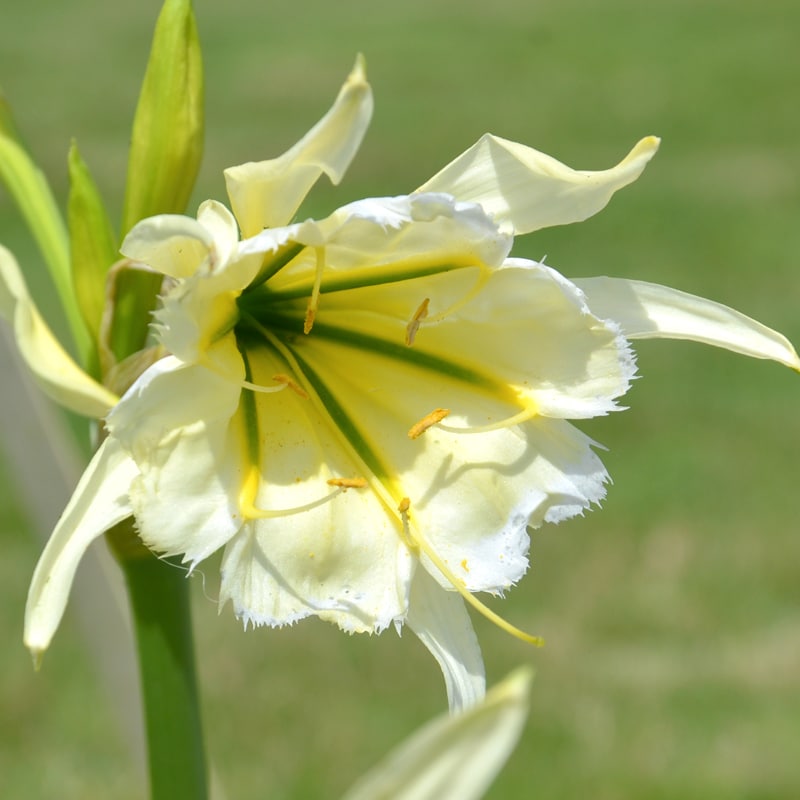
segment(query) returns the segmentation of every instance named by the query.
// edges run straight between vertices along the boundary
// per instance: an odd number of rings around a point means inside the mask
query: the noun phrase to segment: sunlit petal
[[[20,352],[38,385],[47,396],[66,408],[82,415],[98,418],[104,416],[117,400],[116,396],[84,372],[64,350],[39,313],[29,294],[16,261],[8,250],[0,246],[0,313],[11,322]]]
[[[178,215],[159,215],[142,221],[135,226],[125,238],[120,249],[121,253],[132,260],[148,265],[156,271],[174,278],[185,278],[195,273],[200,266],[213,260],[214,244],[213,232],[198,221],[191,218]]]
[[[331,109],[299,142],[278,158],[260,162],[250,162],[224,171],[230,201],[244,237],[252,236],[263,229],[287,224],[292,218],[306,194],[324,172],[334,184],[338,184],[358,149],[371,117],[373,105],[371,90],[366,78],[363,59],[359,57]]]
[[[241,481],[241,465],[231,444],[228,424],[238,405],[239,386],[205,367],[185,366],[172,357],[161,360],[148,370],[121,400],[106,421],[111,435],[125,447],[139,468],[130,488],[130,500],[143,541],[156,552],[167,555],[185,554],[185,560],[194,564],[225,544],[239,529],[237,492]]]
[[[601,210],[617,190],[635,181],[658,148],[659,139],[652,136],[642,139],[617,166],[603,171],[581,171],[573,170],[550,156],[521,144],[487,134],[419,188],[418,192],[446,192],[463,201],[477,202],[499,223],[509,223],[517,235],[547,227],[582,221]]]
[[[482,797],[512,751],[522,732],[528,712],[528,698],[532,674],[527,670],[518,670],[489,692],[483,702],[463,713],[436,719],[417,732],[362,778],[345,796],[344,800],[375,800],[380,797],[395,800],[475,800]]]
[[[227,547],[222,566],[221,603],[231,600],[237,615],[253,625],[285,625],[312,614],[334,622],[347,631],[380,631],[406,614],[413,559],[400,534],[401,524],[370,486],[362,464],[340,442],[338,432],[316,411],[309,398],[289,387],[277,393],[245,395],[241,401],[254,404],[252,418],[241,408],[241,446],[241,466],[253,470],[254,482],[241,511],[246,525]],[[284,372],[288,366],[266,348],[250,346],[247,350],[253,381],[263,386],[273,382],[272,376]],[[261,448],[260,454],[247,449],[247,433],[255,437],[252,446]]]
[[[108,438],[94,456],[57,524],[36,567],[29,590],[25,616],[24,642],[36,658],[47,648],[63,614],[77,566],[85,551],[96,538],[133,513],[128,500],[128,488],[137,471],[134,463],[117,441]]]
[[[451,712],[464,710],[482,701],[485,695],[485,672],[480,647],[462,598],[454,592],[445,590],[424,570],[417,570],[412,583],[406,622],[438,662],[443,673]]]
[[[627,337],[634,339],[659,338],[687,339],[724,348],[751,357],[774,360],[800,371],[800,360],[792,344],[779,333],[733,309],[710,300],[660,285],[632,280],[599,277],[578,279],[574,282],[586,293],[591,309],[601,316],[613,319],[621,325]]]

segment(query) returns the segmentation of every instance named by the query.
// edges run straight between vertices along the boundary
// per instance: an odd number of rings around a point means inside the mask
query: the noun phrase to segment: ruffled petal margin
[[[37,660],[48,646],[63,615],[78,563],[91,543],[100,535],[132,514],[128,494],[130,484],[137,473],[136,466],[114,439],[107,439],[93,457],[55,528],[38,562],[30,586],[25,613],[24,642]]]
[[[575,284],[586,294],[589,307],[596,315],[616,321],[629,339],[666,338],[691,340],[719,347],[756,358],[774,360],[800,372],[800,360],[793,346],[784,336],[753,319],[733,309],[710,300],[661,285],[632,280],[603,277],[576,279]]]
[[[103,417],[118,400],[117,396],[93,379],[78,366],[57,340],[39,313],[29,294],[18,265],[10,251],[0,246],[0,314],[11,322],[20,352],[38,385],[47,396],[64,407],[79,414],[95,418]]]

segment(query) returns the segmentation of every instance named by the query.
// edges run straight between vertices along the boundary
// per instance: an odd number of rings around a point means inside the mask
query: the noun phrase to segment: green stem
[[[109,538],[124,571],[129,592],[139,657],[146,730],[152,800],[204,800],[207,796],[207,781],[191,626],[189,584],[183,571],[157,558],[141,547],[131,549],[133,530],[122,531],[117,528]]]

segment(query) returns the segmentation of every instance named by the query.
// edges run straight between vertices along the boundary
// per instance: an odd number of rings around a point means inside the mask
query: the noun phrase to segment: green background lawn
[[[321,185],[307,211],[316,215],[359,196],[404,193],[420,184],[486,130],[533,145],[581,169],[613,165],[641,135],[663,136],[662,150],[638,182],[588,223],[534,234],[517,243],[516,253],[546,260],[569,276],[607,274],[665,282],[743,309],[800,342],[800,5],[794,0],[674,0],[655,4],[622,0],[197,1],[207,75],[207,150],[196,199],[224,198],[223,167],[286,150],[326,110],[358,51],[364,51],[376,96],[375,118],[362,152],[338,189]],[[603,508],[571,523],[536,531],[526,580],[494,606],[518,626],[544,635],[548,646],[533,651],[480,619],[475,619],[492,683],[523,662],[537,667],[530,720],[521,743],[490,795],[495,798],[800,798],[800,542],[796,509],[800,377],[771,364],[679,342],[645,342],[637,347],[642,376],[628,396],[631,410],[581,426],[610,449],[603,457],[614,480]],[[197,646],[209,751],[229,798],[335,798],[381,754],[446,705],[438,669],[413,636],[349,637],[312,620],[288,630],[243,632],[228,608],[219,616],[195,579]],[[26,139],[63,199],[66,149],[75,135],[107,198],[118,213],[125,174],[127,134],[159,2],[99,3],[97,0],[7,2],[0,16],[0,78]],[[41,545],[27,531],[8,464],[0,485],[0,793],[11,798],[141,798],[145,792],[69,614],[37,675],[20,641],[25,590]],[[40,263],[6,195],[0,195],[0,238],[30,270]],[[207,564],[205,594],[214,597],[216,562]]]

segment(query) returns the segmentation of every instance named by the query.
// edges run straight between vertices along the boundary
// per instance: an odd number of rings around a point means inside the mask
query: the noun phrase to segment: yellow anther
[[[410,499],[404,496],[398,505],[397,509],[399,513],[403,514],[407,514],[410,507]]]
[[[368,484],[365,478],[361,477],[354,478],[333,478],[326,481],[328,485],[345,489],[350,488],[365,488]]]
[[[410,428],[407,435],[412,439],[416,439],[431,427],[447,417],[450,413],[450,409],[438,408],[428,414]]]
[[[294,379],[287,375],[282,373],[279,373],[272,376],[272,379],[278,383],[284,385],[293,391],[303,399],[308,399],[308,394]]]
[[[428,315],[428,310],[430,298],[425,298],[416,311],[407,326],[406,331],[405,342],[407,346],[412,346],[421,323]]]

